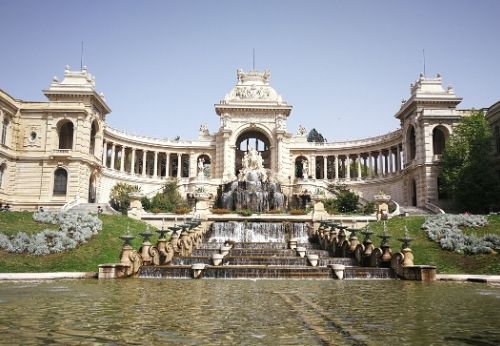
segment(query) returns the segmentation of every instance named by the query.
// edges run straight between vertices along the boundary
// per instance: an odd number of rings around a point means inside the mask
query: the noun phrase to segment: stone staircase
[[[119,215],[120,213],[110,207],[108,203],[81,203],[68,210],[75,212],[97,213],[98,207],[99,206],[103,209],[103,214],[112,215]]]
[[[406,213],[410,216],[427,216],[434,215],[434,213],[429,210],[425,208],[418,207],[412,206],[400,206],[400,210],[402,214]]]

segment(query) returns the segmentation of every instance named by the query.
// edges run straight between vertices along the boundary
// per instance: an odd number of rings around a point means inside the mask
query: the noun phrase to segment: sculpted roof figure
[[[251,71],[245,72],[241,69],[237,69],[237,85],[230,93],[226,95],[224,99],[221,103],[239,103],[237,104],[246,103],[280,104],[286,104],[273,88],[269,85],[270,73],[269,69],[263,72]]]

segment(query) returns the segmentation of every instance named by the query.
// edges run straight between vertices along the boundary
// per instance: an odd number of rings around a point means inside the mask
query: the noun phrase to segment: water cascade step
[[[179,278],[222,279],[334,279],[338,276],[332,268],[344,268],[343,279],[393,279],[397,277],[391,268],[360,267],[354,257],[331,257],[331,250],[321,250],[319,244],[310,241],[306,223],[297,223],[215,222],[204,243],[188,255],[176,255],[171,264],[158,266],[148,265],[142,266],[139,271],[139,278]],[[289,249],[290,239],[307,253],[304,257],[299,256],[297,249]],[[221,247],[227,247],[227,254],[223,255]],[[217,262],[213,254],[217,254]]]

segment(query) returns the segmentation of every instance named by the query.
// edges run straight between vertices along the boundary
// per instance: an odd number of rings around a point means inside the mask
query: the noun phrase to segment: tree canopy
[[[492,158],[492,133],[482,112],[473,112],[470,116],[463,118],[457,126],[446,145],[442,158],[442,178],[443,184],[442,189],[453,197],[457,207],[463,211],[482,213],[490,211],[498,202],[498,195],[500,191],[500,181],[494,169]]]
[[[321,133],[320,133],[314,128],[312,129],[311,129],[307,137],[307,141],[310,142],[318,142],[322,143],[327,141],[326,138],[323,137]]]

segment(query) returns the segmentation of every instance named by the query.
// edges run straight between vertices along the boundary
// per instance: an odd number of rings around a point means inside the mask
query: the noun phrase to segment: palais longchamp
[[[222,185],[236,181],[249,161],[257,165],[267,179],[280,185],[284,195],[289,199],[308,192],[326,194],[329,183],[342,183],[369,202],[380,190],[391,195],[393,200],[403,206],[446,208],[450,201],[440,193],[440,158],[454,126],[472,110],[456,109],[461,101],[452,87],[443,87],[441,75],[431,78],[422,75],[411,85],[409,98],[402,101],[398,112],[394,115],[400,122],[400,129],[377,137],[335,142],[307,142],[307,129],[302,126],[292,131],[286,127],[292,108],[270,85],[270,73],[238,70],[236,86],[214,107],[221,125],[211,133],[205,124],[200,126],[198,138],[191,140],[173,140],[152,138],[120,131],[107,125],[106,119],[112,111],[102,95],[96,91],[94,77],[84,68],[75,72],[66,67],[62,81],[54,78],[48,89],[43,91],[48,100],[42,103],[19,100],[0,89],[0,202],[14,210],[59,209],[65,206],[86,203],[108,203],[112,187],[119,182],[139,186],[146,196],[157,193],[168,180],[177,181],[181,194],[186,197],[193,196],[198,189],[216,195]],[[500,101],[488,108],[477,107],[484,111],[493,132],[496,168],[500,173]]]

